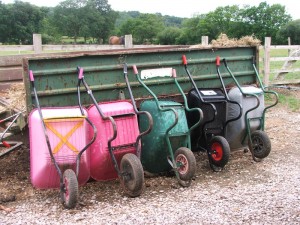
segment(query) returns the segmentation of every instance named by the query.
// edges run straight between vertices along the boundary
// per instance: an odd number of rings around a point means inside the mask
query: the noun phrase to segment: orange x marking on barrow
[[[77,154],[79,153],[79,150],[71,143],[68,140],[73,134],[77,129],[83,125],[83,121],[84,115],[83,117],[69,118],[54,118],[44,119],[45,124],[47,128],[53,132],[60,140],[60,141],[55,147],[52,152],[55,154],[64,146],[62,145],[67,145],[69,148],[71,150]],[[75,124],[75,125],[67,134],[63,135],[56,130],[51,124],[50,126],[50,122],[56,122],[60,120],[62,120],[66,121],[66,119],[67,119],[68,123],[70,121],[76,121],[80,120],[79,122]]]

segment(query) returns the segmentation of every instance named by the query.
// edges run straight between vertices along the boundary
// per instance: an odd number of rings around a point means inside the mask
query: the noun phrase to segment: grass
[[[289,106],[287,107],[293,111],[299,111],[300,107],[300,99],[296,98],[296,97],[289,94],[279,94],[279,104],[287,106]]]
[[[293,111],[299,111],[300,109],[300,98],[291,91],[287,89],[282,89],[276,88],[277,93],[278,91],[279,99],[279,104],[282,105],[286,106]],[[276,74],[277,73],[271,72],[275,70],[280,70],[284,64],[284,61],[271,61],[270,64],[270,78],[269,76],[271,83],[274,79]],[[289,53],[287,49],[271,49],[270,54],[271,57],[288,57]],[[284,75],[284,80],[291,80],[300,79],[300,72],[291,72]],[[292,66],[291,69],[300,68],[300,61],[296,61]],[[263,67],[263,62],[259,62],[260,73],[262,77],[263,71],[262,73]],[[263,58],[264,54],[264,50],[262,48],[260,51],[260,58]],[[266,95],[266,101],[267,103],[272,102],[272,98],[271,100],[270,97]]]

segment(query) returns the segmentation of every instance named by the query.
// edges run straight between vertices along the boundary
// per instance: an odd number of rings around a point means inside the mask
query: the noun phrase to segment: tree
[[[288,23],[279,30],[276,37],[278,41],[279,39],[281,44],[286,44],[287,42],[287,38],[290,37],[292,45],[300,45],[300,19],[297,20],[295,20]]]
[[[0,25],[1,32],[0,41],[18,44],[32,44],[32,34],[40,32],[41,26],[41,22],[44,16],[42,12],[39,7],[30,4],[26,2],[16,1],[12,4],[2,5],[2,2],[0,5],[0,11],[2,11],[0,15],[0,21],[1,27]]]
[[[286,24],[291,20],[291,16],[285,12],[285,7],[279,4],[269,5],[265,2],[261,2],[258,7],[254,7],[246,6],[241,15],[243,19],[243,29],[247,35],[254,34],[259,40],[264,40],[264,37],[273,37],[272,41],[274,44],[278,44],[279,40],[276,39],[276,35],[279,30]]]
[[[6,42],[7,40],[7,35],[8,27],[7,25],[8,21],[7,10],[6,5],[2,4],[1,0],[0,2],[0,42]]]
[[[165,29],[158,33],[157,37],[158,41],[159,44],[166,45],[171,45],[178,44],[179,40],[179,36],[180,37],[182,32],[180,28],[176,27],[166,27]]]
[[[88,37],[92,37],[98,39],[103,39],[108,37],[110,31],[114,29],[114,25],[117,15],[114,11],[111,10],[110,6],[107,2],[107,0],[67,0],[62,2],[55,8],[54,12],[55,24],[59,29],[62,34],[73,37],[76,44],[78,36]]]
[[[89,28],[91,37],[97,38],[99,42],[102,38],[103,39],[107,40],[109,35],[114,28],[114,25],[116,21],[118,15],[117,12],[113,11],[110,6],[107,2],[107,0],[89,0],[87,5],[88,11],[92,14],[88,15],[88,20]]]
[[[240,10],[238,6],[236,5],[232,5],[234,6],[217,7],[215,11],[208,13],[203,19],[199,21],[199,25],[198,25],[200,30],[201,36],[208,36],[211,38],[216,39],[221,33],[225,33],[229,36],[236,36],[236,29],[234,29],[240,18],[239,17]]]
[[[162,19],[158,16],[154,14],[141,14],[140,16],[135,19],[130,19],[126,22],[120,27],[120,31],[124,34],[128,34],[128,33],[132,34],[135,42],[139,44],[146,43],[152,43],[154,42],[156,38],[158,33],[162,30],[163,30],[164,26]]]
[[[180,36],[177,40],[178,43],[180,44],[184,44],[188,45],[191,44],[200,43],[201,41],[201,37],[203,34],[203,32],[200,27],[201,22],[205,15],[200,15],[189,19],[185,19],[182,23],[182,32]]]

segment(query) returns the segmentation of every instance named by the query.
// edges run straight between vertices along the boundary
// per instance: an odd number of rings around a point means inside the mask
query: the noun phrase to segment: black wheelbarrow
[[[192,136],[193,150],[201,150],[207,152],[210,166],[215,171],[219,171],[228,163],[230,154],[230,147],[225,137],[228,124],[240,118],[242,114],[242,109],[239,103],[236,102],[229,99],[222,77],[219,70],[220,62],[220,58],[216,56],[216,64],[217,74],[221,84],[222,88],[198,88],[194,80],[187,67],[187,60],[185,55],[183,55],[182,59],[185,70],[194,88],[190,90],[188,94],[188,103],[190,107],[197,107],[202,109],[204,116],[201,124],[197,129],[193,131]],[[235,117],[230,119],[227,118],[227,106],[233,104],[237,106],[239,114]],[[188,122],[193,125],[198,115],[194,113],[188,113]]]

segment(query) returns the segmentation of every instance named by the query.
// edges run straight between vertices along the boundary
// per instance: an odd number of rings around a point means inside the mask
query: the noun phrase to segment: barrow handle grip
[[[79,80],[83,79],[84,75],[83,74],[83,68],[80,68],[79,66],[78,71],[78,78]]]
[[[34,81],[34,76],[32,70],[29,71],[29,75],[30,81],[34,82],[32,81]]]
[[[176,70],[177,69],[172,69],[172,77],[175,78],[177,77]]]
[[[123,68],[123,73],[126,74],[127,74],[127,67],[128,67],[126,63],[124,63]]]
[[[182,61],[183,65],[187,65],[187,60],[185,55],[182,55]]]
[[[138,70],[136,66],[137,65],[133,65],[133,71],[136,76],[138,74]]]
[[[220,56],[217,56],[216,59],[216,66],[220,66]]]

